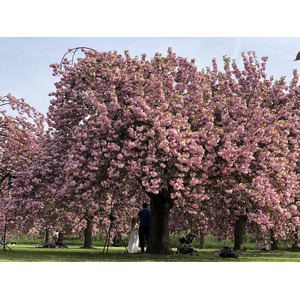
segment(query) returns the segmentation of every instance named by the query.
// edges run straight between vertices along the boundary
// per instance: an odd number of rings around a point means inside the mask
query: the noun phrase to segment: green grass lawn
[[[0,250],[0,262],[296,262],[300,261],[300,251],[284,250],[262,252],[259,250],[250,250],[238,252],[240,256],[238,259],[232,258],[223,258],[218,256],[217,249],[198,249],[198,255],[182,254],[176,254],[176,248],[173,249],[175,253],[168,255],[156,255],[139,252],[135,254],[126,253],[124,247],[109,247],[108,252],[103,253],[103,247],[97,246],[92,249],[84,249],[77,245],[72,245],[67,248],[35,248],[35,245],[29,244],[18,244],[15,246],[9,246],[14,251],[10,251],[7,247],[5,252],[2,247]]]

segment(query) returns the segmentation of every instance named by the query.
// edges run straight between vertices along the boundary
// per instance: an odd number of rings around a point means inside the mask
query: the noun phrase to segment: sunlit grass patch
[[[4,252],[0,247],[0,261],[3,262],[296,262],[300,261],[300,251],[286,251],[282,250],[263,252],[258,250],[238,251],[239,258],[223,258],[218,256],[218,249],[198,249],[198,256],[195,252],[193,255],[187,254],[176,254],[176,248],[173,248],[174,253],[169,255],[164,255],[144,253],[139,252],[135,254],[126,253],[125,247],[110,247],[103,252],[103,247],[97,246],[92,249],[83,249],[76,245],[72,245],[67,248],[35,248],[35,245],[25,244],[19,244],[10,248],[14,251],[7,249]]]

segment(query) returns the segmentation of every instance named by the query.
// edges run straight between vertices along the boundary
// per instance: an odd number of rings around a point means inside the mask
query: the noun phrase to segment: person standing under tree
[[[134,217],[132,218],[131,227],[131,234],[127,250],[129,254],[130,253],[137,253],[139,244],[139,229],[138,222],[136,217]]]
[[[139,211],[138,216],[138,220],[140,221],[139,230],[139,238],[141,250],[141,252],[144,252],[145,242],[145,240],[147,245],[148,241],[149,231],[150,225],[150,221],[151,213],[149,209],[146,208],[148,207],[147,203],[143,203],[143,209]]]
[[[55,244],[58,239],[59,233],[59,231],[57,230],[55,231],[54,231],[52,239],[52,243],[54,243]]]

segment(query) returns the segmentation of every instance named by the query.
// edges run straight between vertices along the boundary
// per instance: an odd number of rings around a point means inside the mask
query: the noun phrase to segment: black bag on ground
[[[237,258],[239,258],[239,255],[233,252],[233,248],[231,247],[224,247],[220,252],[219,256],[222,257]]]
[[[184,248],[180,248],[179,251],[181,254],[188,254],[193,252],[193,248],[191,247],[182,247]]]
[[[239,258],[239,255],[233,252],[229,252],[226,257],[235,258]]]

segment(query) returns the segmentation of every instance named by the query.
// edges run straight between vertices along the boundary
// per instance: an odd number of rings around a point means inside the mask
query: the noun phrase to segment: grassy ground
[[[232,241],[228,239],[220,243],[211,235],[205,236],[205,245],[206,249],[199,249],[200,245],[196,239],[192,242],[198,251],[198,255],[182,254],[175,254],[179,244],[178,240],[178,236],[170,236],[170,240],[174,253],[169,255],[153,255],[139,252],[135,254],[126,253],[125,247],[109,247],[108,252],[103,253],[104,239],[99,237],[93,240],[94,249],[86,249],[80,248],[84,245],[84,240],[71,236],[65,236],[63,243],[69,248],[36,248],[37,243],[40,246],[44,244],[43,237],[30,238],[25,236],[14,239],[9,239],[8,242],[16,241],[17,245],[9,247],[14,251],[0,249],[0,262],[99,262],[229,262],[296,262],[300,261],[300,250],[294,251],[288,248],[289,243],[281,243],[278,251],[273,251],[263,252],[259,250],[263,247],[257,245],[251,241],[251,236],[247,237],[246,247],[247,251],[235,252],[239,254],[239,259],[229,258],[223,258],[219,256],[217,251],[224,246],[233,247]],[[129,238],[125,237],[123,241],[127,246]]]
[[[69,246],[69,248],[35,248],[35,245],[31,244],[18,244],[15,246],[9,246],[14,251],[10,251],[7,247],[5,252],[2,247],[0,250],[0,262],[300,262],[300,251],[284,250],[262,252],[259,250],[250,250],[238,252],[240,257],[238,259],[232,258],[223,258],[218,256],[217,249],[198,249],[198,255],[182,254],[176,254],[176,248],[173,249],[175,253],[168,255],[156,255],[145,253],[140,253],[132,254],[126,253],[124,247],[109,247],[108,252],[103,253],[103,247],[95,247],[92,249],[83,249],[78,246],[74,245]]]
[[[225,246],[229,247],[233,247],[233,242],[229,238],[220,242],[218,242],[216,238],[208,233],[205,238],[205,248],[214,250],[222,248]],[[40,246],[44,244],[44,236],[34,238],[30,238],[26,236],[14,239],[9,237],[8,242],[14,241],[18,243],[16,244],[34,245],[38,244]],[[63,242],[65,244],[69,246],[78,246],[78,248],[84,245],[84,240],[77,237],[71,236],[65,236]],[[252,240],[250,234],[247,238],[246,246],[247,250],[258,250],[262,248],[267,245],[256,245]],[[93,240],[93,246],[98,247],[104,246],[105,243],[103,235],[102,237],[95,237]],[[175,236],[171,235],[170,237],[170,241],[172,248],[177,248],[179,244],[179,236]],[[292,243],[282,241],[279,245],[279,250],[288,250],[290,244]],[[200,242],[195,239],[192,242],[195,248],[200,248]],[[129,241],[129,237],[123,238],[123,241],[127,246]],[[268,243],[269,248],[272,246]]]

